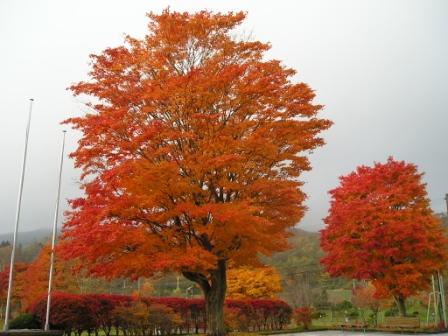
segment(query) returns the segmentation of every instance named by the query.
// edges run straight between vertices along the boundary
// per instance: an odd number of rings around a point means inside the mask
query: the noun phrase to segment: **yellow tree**
[[[227,297],[237,299],[246,298],[272,298],[276,296],[276,294],[282,291],[280,277],[274,269],[270,267],[255,268],[241,267],[243,268],[229,269],[227,277]]]

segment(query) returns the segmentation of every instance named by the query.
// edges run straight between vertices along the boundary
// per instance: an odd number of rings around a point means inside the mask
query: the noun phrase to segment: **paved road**
[[[317,331],[313,332],[308,332],[292,334],[288,334],[288,335],[289,336],[295,335],[300,336],[334,336],[362,336],[366,335],[385,336],[390,336],[405,335],[414,336],[417,334],[403,334],[391,333],[369,332],[365,332],[365,333],[358,331]],[[438,334],[431,334],[434,335],[448,335],[448,333],[440,333]]]

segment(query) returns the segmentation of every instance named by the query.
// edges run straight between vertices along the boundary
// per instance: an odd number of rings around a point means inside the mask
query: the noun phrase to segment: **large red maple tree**
[[[322,261],[329,273],[334,276],[346,276],[351,278],[371,280],[376,289],[376,295],[393,297],[402,315],[406,314],[405,299],[429,286],[431,274],[446,267],[447,258],[447,242],[440,221],[435,218],[430,208],[425,186],[421,179],[422,175],[414,164],[407,163],[389,158],[386,163],[376,163],[373,167],[361,166],[348,175],[340,178],[340,186],[330,191],[331,204],[328,216],[324,220],[327,226],[321,231],[321,245],[326,254]]]
[[[209,334],[224,335],[223,306],[226,288],[226,270],[229,260],[236,266],[256,263],[258,253],[268,254],[286,247],[287,229],[297,224],[303,215],[305,194],[300,190],[299,174],[310,169],[307,157],[309,151],[324,144],[318,133],[330,126],[330,121],[316,117],[321,107],[312,103],[315,94],[305,83],[292,83],[295,71],[276,60],[266,60],[264,54],[269,48],[269,44],[238,39],[234,30],[246,17],[243,12],[222,14],[203,11],[193,14],[165,11],[158,15],[150,13],[149,33],[142,39],[127,37],[124,45],[107,49],[98,55],[93,55],[89,81],[76,84],[71,87],[75,95],[87,95],[93,98],[88,115],[65,121],[83,133],[78,148],[72,155],[78,167],[82,168],[85,196],[71,201],[72,210],[67,214],[62,251],[67,258],[81,258],[90,271],[100,276],[149,276],[158,270],[177,270],[202,288],[206,302]]]

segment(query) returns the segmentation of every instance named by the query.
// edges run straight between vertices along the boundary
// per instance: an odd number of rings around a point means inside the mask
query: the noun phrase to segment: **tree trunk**
[[[226,260],[220,259],[217,264],[217,268],[210,271],[208,279],[202,274],[186,272],[182,272],[186,278],[199,284],[204,294],[207,323],[207,335],[212,336],[222,336],[226,335],[226,330],[224,324],[224,303],[226,291]]]
[[[224,303],[226,291],[226,260],[219,260],[216,269],[211,272],[211,278],[207,286],[202,287],[205,298],[207,321],[207,335],[212,336],[221,336],[226,335],[226,332],[224,324]]]
[[[405,317],[406,315],[406,309],[405,302],[405,298],[401,297],[397,297],[399,298],[395,298],[399,312],[399,315]]]

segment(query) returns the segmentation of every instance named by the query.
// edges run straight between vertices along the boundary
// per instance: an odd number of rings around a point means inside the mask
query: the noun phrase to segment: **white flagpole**
[[[47,302],[46,313],[46,317],[44,330],[47,331],[50,329],[49,322],[50,313],[51,297],[52,285],[54,269],[55,247],[57,231],[57,227],[59,208],[60,199],[61,181],[63,165],[64,156],[65,138],[66,132],[64,129],[63,134],[63,138],[61,151],[59,171],[58,187],[57,192],[55,211],[54,218],[52,237],[51,253],[50,262],[49,276],[48,289]]]
[[[26,164],[28,142],[30,127],[32,111],[33,103],[34,99],[31,98],[30,101],[28,120],[26,130],[25,142],[21,174],[19,188],[19,192],[17,202],[15,224],[11,256],[10,260],[10,264],[8,286],[7,298],[5,316],[4,330],[7,331],[9,328],[9,322],[11,306],[12,287],[13,281],[13,275],[15,259],[16,248],[17,242],[18,228],[20,219],[20,215],[22,196],[23,187]]]

